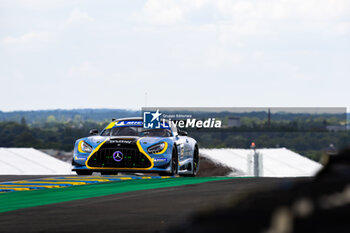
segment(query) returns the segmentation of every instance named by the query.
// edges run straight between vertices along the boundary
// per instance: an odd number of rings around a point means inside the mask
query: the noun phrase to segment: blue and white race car
[[[199,162],[198,143],[192,138],[187,136],[187,132],[178,129],[168,122],[162,128],[154,129],[147,129],[143,127],[143,118],[125,118],[121,119],[113,120],[99,135],[97,130],[90,130],[91,136],[79,139],[75,142],[74,153],[72,162],[74,171],[79,175],[90,175],[94,172],[100,172],[104,175],[109,174],[116,174],[119,172],[147,172],[158,173],[161,175],[173,175],[177,174],[182,175],[195,176],[199,169]]]

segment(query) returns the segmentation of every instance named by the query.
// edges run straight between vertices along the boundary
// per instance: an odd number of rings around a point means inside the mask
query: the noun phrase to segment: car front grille
[[[88,166],[92,167],[105,168],[117,168],[121,169],[138,168],[151,168],[151,161],[142,153],[138,149],[130,148],[111,148],[107,145],[105,149],[103,146],[91,156],[88,162]],[[116,152],[120,152],[123,156],[122,161],[116,161],[113,156]]]

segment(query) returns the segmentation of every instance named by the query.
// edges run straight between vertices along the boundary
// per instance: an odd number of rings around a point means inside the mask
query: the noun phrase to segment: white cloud
[[[40,10],[49,9],[54,9],[76,5],[81,2],[83,1],[79,0],[31,0],[11,0],[7,1],[2,1],[0,8],[7,7],[20,7],[24,8]]]
[[[30,31],[18,36],[7,36],[0,40],[0,46],[8,50],[19,52],[36,51],[46,47],[50,44],[52,44],[59,40],[62,35],[64,35],[66,29],[74,27],[78,27],[85,23],[89,23],[94,22],[94,18],[90,17],[87,12],[83,12],[78,9],[74,9],[70,14],[70,15],[61,21],[54,23],[47,24],[46,22],[41,25],[46,29],[39,31]]]
[[[350,1],[346,0],[307,0],[281,0],[277,1],[265,0],[238,0],[234,1],[230,0],[214,0],[216,1],[202,0],[189,1],[183,0],[170,0],[166,1],[160,0],[148,0],[142,10],[144,16],[155,23],[172,23],[176,21],[184,20],[186,16],[202,8],[208,7],[213,11],[220,13],[221,15],[230,19],[274,19],[283,20],[287,19],[306,20],[336,20],[348,16],[350,8]]]
[[[215,3],[215,7],[219,12],[227,17],[237,19],[271,19],[284,20],[288,19],[301,20],[336,20],[347,16],[350,9],[350,2],[347,0],[310,0],[306,1],[302,0],[281,0],[277,1],[265,0],[254,1],[254,0],[249,1],[245,0],[234,1],[228,0],[217,0]]]
[[[203,7],[211,3],[209,0],[193,0],[189,1],[185,0],[169,0],[165,1],[159,0],[147,0],[147,1],[141,11],[133,14],[133,18],[141,22],[161,25],[179,23],[185,21],[187,15],[191,14],[193,11],[198,10]]]
[[[205,63],[209,66],[213,68],[219,68],[228,67],[232,68],[240,63],[242,59],[242,55],[239,53],[235,53],[219,47],[211,47],[213,48],[208,48],[204,53]]]
[[[24,45],[28,43],[30,43],[34,41],[45,42],[47,42],[49,38],[49,36],[47,32],[29,32],[18,37],[14,37],[8,36],[10,37],[5,37],[2,41],[3,44],[6,45]]]
[[[340,22],[336,24],[335,25],[335,26],[331,28],[334,33],[334,34],[339,35],[344,35],[349,34],[350,30],[350,20],[346,22]]]
[[[184,19],[184,13],[185,15],[184,9],[180,6],[182,5],[177,4],[175,0],[162,1],[154,0],[149,0],[145,5],[140,15],[135,16],[141,20],[145,21],[149,23],[162,24],[169,24],[181,21]]]
[[[58,1],[34,0],[7,0],[5,6],[12,8],[1,16],[0,33],[0,77],[4,82],[4,88],[9,91],[1,96],[11,96],[11,89],[18,82],[13,80],[11,88],[6,88],[7,79],[20,80],[23,85],[23,96],[28,96],[41,90],[52,90],[53,85],[59,94],[48,97],[51,106],[74,106],[84,94],[89,106],[94,100],[97,106],[104,107],[91,96],[86,95],[90,90],[96,90],[96,83],[103,84],[103,88],[109,89],[100,95],[107,99],[113,99],[115,88],[126,80],[132,80],[138,84],[131,93],[129,88],[118,89],[119,95],[126,99],[123,104],[136,106],[139,98],[143,98],[143,93],[148,89],[149,95],[154,97],[153,105],[167,104],[171,98],[178,98],[179,105],[184,103],[195,105],[232,105],[232,100],[236,99],[238,105],[261,104],[301,104],[311,96],[319,96],[317,104],[331,103],[338,95],[343,101],[336,104],[348,104],[343,94],[349,83],[349,48],[348,44],[350,33],[350,0],[330,0],[284,0],[276,1],[268,0],[178,0],[121,1],[107,0],[103,4],[92,1],[84,1],[78,5],[67,0]],[[172,80],[175,89],[183,90],[181,96],[171,95],[163,88],[164,80]],[[325,83],[330,76],[337,83],[341,83],[339,90],[333,91],[328,87],[313,84]],[[40,108],[40,102],[31,99],[32,106]],[[264,93],[257,98],[250,93],[260,93],[261,89]],[[332,98],[323,95],[321,93],[331,93]],[[286,93],[291,95],[287,98],[282,97]],[[277,90],[279,99],[273,95]],[[65,93],[64,97],[60,96],[63,89]],[[19,105],[10,108],[23,108]],[[217,98],[208,97],[208,93]],[[38,94],[39,100],[42,94]]]
[[[283,0],[279,1],[263,0],[238,0],[234,1],[230,0],[217,0],[213,1],[203,0],[190,1],[180,0],[170,0],[166,1],[160,0],[148,0],[141,11],[133,15],[141,23],[159,25],[179,23],[186,24],[192,24],[191,17],[194,14],[200,14],[201,10],[207,9],[201,14],[208,14],[208,9],[214,15],[220,15],[220,17],[212,17],[210,24],[220,27],[224,27],[235,34],[242,35],[255,35],[261,33],[267,33],[273,30],[288,30],[290,24],[294,30],[293,25],[298,25],[298,31],[302,31],[310,28],[307,26],[311,24],[315,25],[315,29],[321,31],[325,29],[324,25],[331,24],[337,24],[338,31],[341,33],[346,33],[350,30],[349,25],[350,0],[307,0]],[[280,28],[275,28],[273,23],[278,21],[283,26]],[[201,22],[200,26],[209,23]],[[206,15],[207,18],[211,16]],[[334,32],[333,29],[330,33]]]
[[[85,23],[94,22],[94,18],[93,18],[88,15],[88,13],[80,11],[79,9],[74,9],[71,13],[67,20],[66,19],[64,25],[67,26],[76,25]]]
[[[81,62],[80,64],[71,67],[63,78],[64,79],[72,81],[74,80],[80,82],[83,86],[85,82],[104,79],[102,78],[106,76],[106,75],[97,65],[91,62],[90,62],[84,61],[86,62]]]
[[[4,38],[0,41],[0,47],[4,48],[4,49],[16,52],[38,51],[39,50],[46,47],[46,46],[54,41],[54,37],[51,34],[51,32],[47,32],[43,31],[38,32],[32,31],[34,32],[29,32],[24,34],[17,37],[12,36],[8,36]]]

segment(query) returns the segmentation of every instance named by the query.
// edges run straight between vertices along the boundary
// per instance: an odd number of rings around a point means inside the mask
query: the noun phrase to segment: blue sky
[[[91,108],[128,108],[137,109],[145,106],[145,92],[148,97],[147,106],[212,107],[292,107],[350,106],[350,1],[346,0],[283,0],[279,1],[227,0],[147,0],[121,1],[117,0],[91,1],[67,0],[0,0],[0,78],[1,84],[0,99],[0,110],[5,111],[13,110]]]

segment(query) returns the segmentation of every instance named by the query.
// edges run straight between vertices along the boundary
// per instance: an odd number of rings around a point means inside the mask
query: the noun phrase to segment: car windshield
[[[101,136],[130,136],[149,137],[169,137],[173,134],[171,134],[171,130],[167,129],[146,129],[142,127],[132,126],[126,126],[122,127],[117,127],[110,129],[108,129],[102,132]]]

